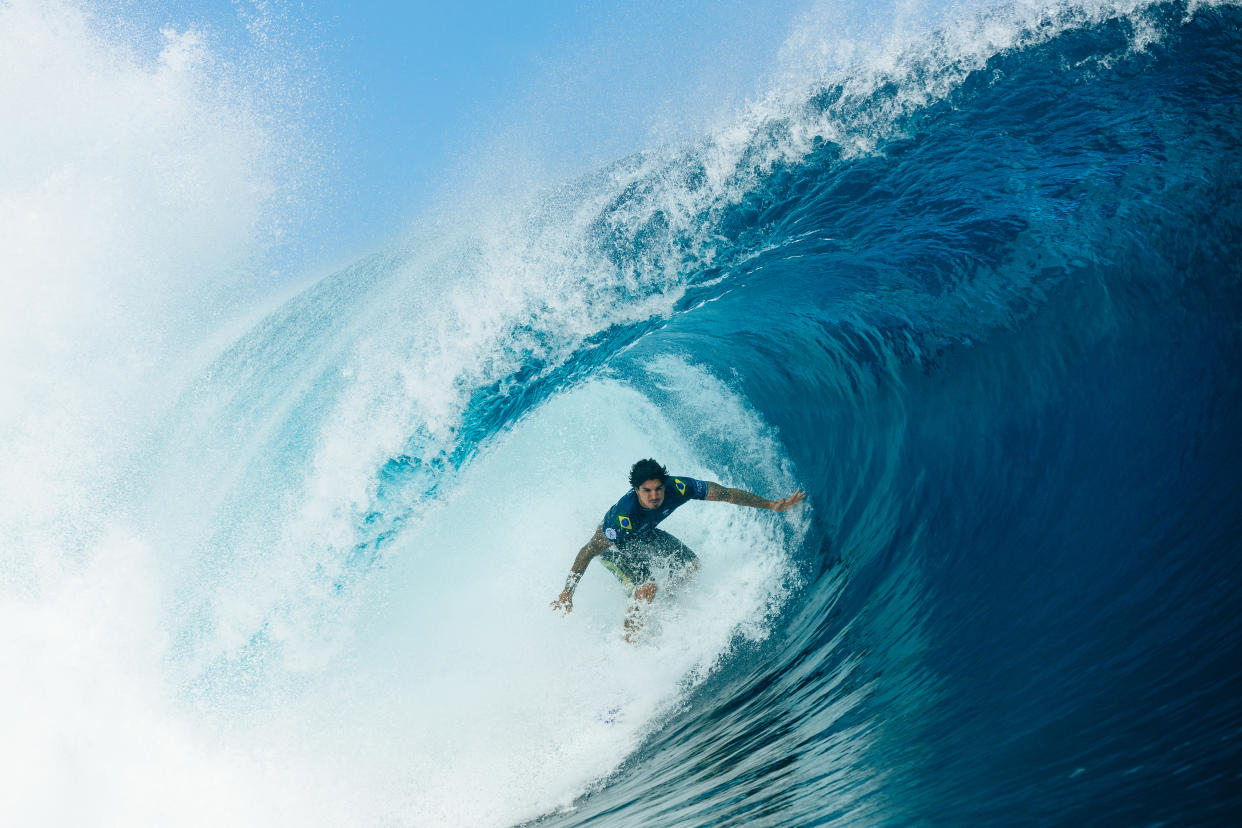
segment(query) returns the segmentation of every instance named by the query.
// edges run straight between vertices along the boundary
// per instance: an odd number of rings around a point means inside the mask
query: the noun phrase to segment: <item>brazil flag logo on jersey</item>
[[[673,482],[676,489],[681,496],[686,496],[686,484],[682,480],[675,478]]]
[[[618,516],[618,520],[622,528],[628,530],[632,529],[632,523],[629,517],[625,515]]]

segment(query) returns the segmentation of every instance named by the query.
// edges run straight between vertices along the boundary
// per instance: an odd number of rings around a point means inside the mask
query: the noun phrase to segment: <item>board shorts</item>
[[[630,591],[645,583],[653,580],[652,568],[659,567],[675,570],[681,570],[697,564],[697,555],[682,542],[670,534],[658,529],[650,529],[639,539],[632,540],[622,548],[612,544],[600,557],[601,563]]]

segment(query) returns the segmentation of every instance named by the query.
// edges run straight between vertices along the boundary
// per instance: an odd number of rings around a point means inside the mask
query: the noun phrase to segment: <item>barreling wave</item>
[[[215,780],[220,818],[430,825],[590,824],[1228,823],[1237,813],[1238,603],[1233,584],[1242,535],[1237,489],[1240,316],[1242,13],[1227,3],[1016,3],[963,13],[833,53],[793,39],[790,76],[724,128],[687,145],[653,148],[535,197],[508,215],[427,230],[312,285],[204,362],[140,442],[141,471],[126,477],[119,535],[64,595],[142,596],[139,692],[120,680],[107,697],[156,698],[155,713],[129,716],[170,740],[151,752]],[[771,494],[807,489],[808,508],[784,517],[705,504],[668,521],[705,562],[698,582],[660,604],[641,647],[619,640],[624,595],[592,568],[567,619],[547,611],[568,564],[643,455],[683,472]],[[140,744],[123,766],[149,761]]]
[[[1098,15],[1065,9],[1072,25],[1032,25],[1002,48],[944,71],[954,80],[907,109],[909,79],[868,93],[885,129],[859,154],[827,139],[772,169],[720,222],[739,255],[714,295],[638,344],[644,354],[684,347],[717,375],[730,375],[780,433],[819,516],[800,553],[811,580],[774,635],[781,643],[723,669],[674,724],[646,743],[608,787],[553,824],[584,824],[607,814],[610,824],[1058,823],[1159,821],[1228,824],[1240,807],[1226,783],[1237,751],[1219,741],[1237,719],[1237,600],[1227,583],[1242,539],[1233,482],[1241,445],[1231,416],[1238,394],[1239,139],[1237,10],[1164,5]],[[829,111],[848,96],[830,84],[807,105]]]

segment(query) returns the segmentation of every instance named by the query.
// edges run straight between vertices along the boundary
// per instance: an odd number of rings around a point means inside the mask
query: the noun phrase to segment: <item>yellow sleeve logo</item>
[[[618,518],[620,526],[624,529],[628,530],[632,529],[632,523],[629,517],[625,515],[620,515]]]
[[[676,489],[681,496],[685,496],[686,492],[686,484],[682,480],[675,478],[674,481],[674,485]]]

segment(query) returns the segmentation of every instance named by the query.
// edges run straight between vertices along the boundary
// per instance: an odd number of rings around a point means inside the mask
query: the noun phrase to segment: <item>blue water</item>
[[[186,353],[128,404],[99,395],[102,424],[73,425],[46,412],[88,410],[90,384],[41,408],[65,452],[14,454],[49,513],[77,505],[72,522],[35,516],[9,527],[32,558],[2,558],[0,616],[13,634],[3,698],[30,711],[5,758],[21,793],[0,814],[16,823],[478,825],[1233,825],[1242,822],[1242,427],[1242,11],[1233,5],[991,7],[793,80],[699,141],[651,149],[499,211],[434,222]],[[667,523],[704,561],[696,582],[657,600],[645,639],[634,647],[620,640],[625,597],[597,564],[587,570],[568,618],[549,610],[576,551],[623,489],[630,462],[649,455],[685,473],[779,497],[803,487],[808,504],[786,515],[691,503]],[[139,358],[120,346],[90,370]]]
[[[1239,608],[1242,346],[1242,16],[1234,8],[1191,14],[1174,4],[1153,13],[1164,38],[1140,52],[1129,48],[1128,27],[1114,20],[1066,32],[1045,43],[993,56],[946,99],[904,117],[876,156],[848,159],[828,141],[795,162],[775,167],[741,203],[705,217],[718,234],[719,256],[670,319],[607,362],[621,376],[640,374],[643,361],[666,351],[683,352],[731,382],[776,429],[815,506],[813,528],[795,555],[807,578],[768,642],[729,661],[603,788],[548,825],[911,824],[1226,825],[1242,820],[1242,623]],[[830,88],[806,102],[809,109],[865,113],[886,103],[887,89],[855,101]]]

